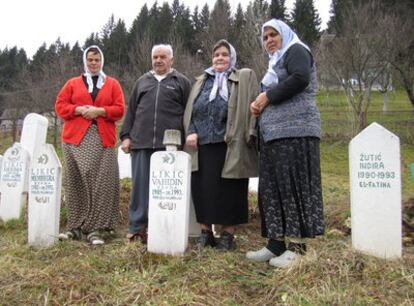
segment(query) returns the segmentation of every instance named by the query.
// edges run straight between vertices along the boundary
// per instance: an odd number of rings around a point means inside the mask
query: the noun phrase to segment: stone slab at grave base
[[[27,194],[27,181],[30,158],[28,153],[19,143],[15,143],[13,146],[7,149],[4,155],[1,167],[0,186],[0,220],[7,221],[20,218],[23,206],[26,204]]]
[[[402,231],[401,192],[400,145],[398,137],[377,123],[373,123],[350,141],[349,149],[351,208],[352,244],[354,249],[363,253],[386,259],[399,259],[402,254]]]
[[[29,194],[28,217],[28,241],[29,245],[37,247],[48,247],[53,245],[57,240],[59,232],[60,209],[61,203],[61,195],[62,167],[54,148],[51,144],[43,144],[36,152],[33,158],[29,174]]]

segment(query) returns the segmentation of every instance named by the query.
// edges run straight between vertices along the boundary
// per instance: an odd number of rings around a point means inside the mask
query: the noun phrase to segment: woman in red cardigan
[[[104,59],[102,51],[96,46],[90,46],[84,51],[83,58],[85,73],[68,81],[61,90],[57,97],[55,108],[57,115],[64,120],[62,135],[62,143],[65,169],[64,173],[65,203],[67,210],[67,232],[59,235],[59,239],[80,239],[84,236],[93,245],[103,244],[105,234],[113,229],[117,223],[119,212],[119,174],[117,158],[115,150],[116,136],[115,122],[122,118],[124,111],[124,98],[122,90],[117,80],[105,75],[102,70]]]

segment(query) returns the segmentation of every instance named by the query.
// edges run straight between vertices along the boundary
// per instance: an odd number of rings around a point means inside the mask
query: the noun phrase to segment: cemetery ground
[[[388,261],[352,251],[350,222],[348,144],[352,136],[349,125],[349,114],[344,97],[339,93],[321,93],[318,100],[322,115],[324,135],[321,144],[322,174],[326,228],[326,234],[310,242],[308,255],[295,266],[285,270],[276,269],[265,263],[254,263],[245,259],[245,252],[252,249],[261,248],[266,241],[260,237],[260,221],[255,193],[250,195],[249,224],[241,226],[237,233],[237,249],[232,252],[219,252],[213,249],[198,250],[192,238],[186,257],[161,256],[146,252],[146,247],[138,243],[129,243],[125,237],[127,221],[127,208],[130,190],[130,180],[124,179],[121,184],[121,224],[111,241],[102,246],[92,247],[85,242],[61,242],[48,249],[34,249],[27,246],[27,216],[26,211],[21,219],[0,224],[0,305],[223,305],[414,305],[414,182],[409,171],[409,165],[414,162],[414,117],[405,94],[389,94],[389,111],[386,115],[382,113],[382,95],[376,92],[368,116],[368,123],[375,121],[400,137],[403,211],[403,255],[400,260]],[[0,155],[11,145],[10,137],[0,135]],[[61,211],[61,228],[65,225],[65,209]],[[56,149],[61,157],[60,148]]]

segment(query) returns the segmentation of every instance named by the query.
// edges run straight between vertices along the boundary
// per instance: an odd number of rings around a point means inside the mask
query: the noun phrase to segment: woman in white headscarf
[[[248,178],[257,176],[258,166],[258,160],[256,146],[255,118],[250,114],[249,107],[250,103],[256,96],[258,92],[258,85],[255,73],[250,69],[236,69],[236,53],[232,45],[225,40],[219,40],[213,48],[212,57],[212,66],[196,79],[191,91],[184,116],[184,126],[186,133],[186,141],[185,150],[192,154],[193,171],[192,176],[192,194],[197,220],[202,229],[199,246],[204,247],[209,246],[224,250],[234,249],[234,234],[236,225],[248,222]],[[212,224],[221,225],[221,236],[216,240],[212,231]]]
[[[324,233],[319,147],[320,135],[320,115],[315,100],[317,81],[315,64],[310,50],[283,21],[272,19],[262,26],[262,43],[269,56],[269,67],[261,83],[262,91],[251,105],[251,112],[259,118],[260,157],[259,192],[259,205],[262,221],[262,236],[268,238],[267,246],[257,251],[247,252],[247,258],[261,262],[269,261],[270,265],[278,267],[289,267],[306,252],[306,238],[311,238]]]
[[[105,234],[114,229],[118,221],[119,209],[119,173],[117,159],[114,147],[116,143],[116,130],[115,123],[122,118],[124,111],[124,98],[122,90],[118,81],[106,75],[102,70],[104,61],[103,53],[98,46],[90,46],[83,52],[83,59],[85,72],[80,76],[70,79],[64,86],[58,94],[55,107],[57,115],[63,119],[62,144],[64,159],[64,178],[65,204],[67,211],[67,232],[60,234],[59,239],[73,239],[78,240],[84,237],[93,245],[103,244]]]

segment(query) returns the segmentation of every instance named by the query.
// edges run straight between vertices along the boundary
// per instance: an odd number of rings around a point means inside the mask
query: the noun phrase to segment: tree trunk
[[[366,112],[362,111],[361,110],[359,117],[359,131],[362,131],[366,126],[366,116],[367,118]]]
[[[413,112],[414,110],[414,94],[412,89],[408,88],[406,88],[406,91],[408,96],[413,108]]]
[[[54,130],[53,143],[55,150],[57,147],[57,143],[58,127],[58,120],[57,116],[55,116],[54,121]]]
[[[13,142],[14,144],[17,140],[17,120],[19,119],[12,119],[12,134]]]
[[[388,110],[388,95],[386,90],[383,94],[384,101],[383,108],[383,113],[386,114],[387,114]]]

